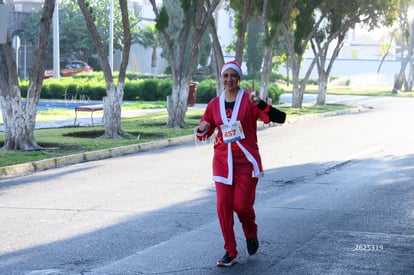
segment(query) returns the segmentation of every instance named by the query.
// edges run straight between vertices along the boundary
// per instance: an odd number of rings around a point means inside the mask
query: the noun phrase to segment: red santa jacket
[[[214,144],[213,171],[213,181],[231,185],[233,180],[233,170],[232,147],[231,143],[226,144],[223,140],[223,134],[220,126],[229,123],[225,113],[225,109],[224,104],[225,97],[224,92],[220,96],[213,98],[209,103],[201,120],[210,123],[210,129],[202,134],[197,131],[198,127],[195,128],[196,137],[201,140],[208,138],[218,129]],[[247,159],[253,166],[252,177],[258,177],[263,174],[263,169],[257,141],[257,120],[260,119],[266,124],[270,122],[269,116],[262,110],[250,102],[248,93],[240,89],[238,93],[233,111],[233,115],[230,122],[240,121],[245,137],[242,139],[234,141],[239,149],[243,152]]]

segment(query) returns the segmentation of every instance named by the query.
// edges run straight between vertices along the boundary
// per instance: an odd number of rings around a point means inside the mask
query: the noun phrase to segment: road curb
[[[119,157],[140,152],[163,148],[188,143],[195,140],[193,135],[181,136],[183,137],[170,138],[157,141],[118,147],[86,152],[77,154],[42,160],[26,163],[0,167],[0,180],[3,179],[27,175],[39,171],[61,167],[67,166],[79,163],[99,160],[102,159]],[[317,114],[311,114],[299,116],[293,116],[287,119],[287,124],[292,124],[307,120],[340,115],[355,114],[368,111],[372,108],[361,106],[354,108]]]
[[[357,106],[353,108],[336,111],[322,113],[314,114],[301,115],[297,116],[293,116],[287,119],[287,123],[291,124],[307,120],[327,117],[334,116],[352,114],[356,114],[364,112],[366,112],[372,109],[372,107],[362,106]]]
[[[0,167],[0,180],[13,177],[27,175],[39,171],[61,167],[67,166],[79,163],[118,157],[130,154],[173,146],[188,143],[195,140],[193,134],[181,137],[171,138],[150,142],[117,147],[100,150],[92,151],[55,158],[47,159],[26,163]]]

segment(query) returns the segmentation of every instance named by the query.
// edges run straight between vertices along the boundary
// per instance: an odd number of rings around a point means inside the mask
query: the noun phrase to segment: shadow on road
[[[323,219],[330,219],[316,232],[320,238],[329,236],[326,230],[358,231],[375,232],[391,236],[387,244],[392,243],[392,235],[407,235],[408,245],[414,245],[414,199],[413,182],[414,154],[401,157],[391,155],[384,159],[358,159],[339,165],[333,163],[315,163],[267,170],[257,189],[257,208],[262,220],[267,211],[280,211],[284,209],[305,208],[323,210]],[[143,214],[131,214],[128,218],[115,224],[70,238],[0,255],[0,274],[22,274],[26,271],[48,269],[56,269],[66,273],[82,273],[138,253],[143,253],[151,247],[163,246],[158,262],[161,269],[165,265],[162,253],[175,255],[177,263],[169,263],[176,270],[164,270],[165,274],[178,274],[180,263],[189,257],[196,259],[205,258],[200,263],[192,262],[192,266],[199,266],[199,270],[187,269],[181,274],[213,274],[219,271],[214,265],[215,256],[222,253],[221,238],[216,218],[214,189],[212,185],[201,198]],[[347,264],[343,259],[350,259],[351,269],[363,272],[361,265],[371,274],[383,270],[414,271],[414,266],[406,263],[413,254],[413,250],[383,254],[379,250],[376,256],[372,254],[361,254],[359,258],[350,253],[335,249],[329,250],[316,239],[306,240],[314,245],[310,249],[305,242],[293,245],[286,236],[275,234],[263,238],[264,244],[261,251],[263,265],[252,264],[236,267],[233,271],[239,274],[247,274],[253,269],[260,269],[263,274],[271,274],[275,271],[306,271],[310,272],[333,271],[339,265],[342,271],[347,270]],[[197,255],[181,254],[195,241],[194,230],[199,237],[206,234],[206,227],[215,239],[205,245],[205,249]],[[42,184],[43,176],[34,175],[24,180],[11,179],[0,184],[0,191],[22,184]],[[186,234],[190,237],[178,248],[175,241],[168,244],[170,240]],[[284,219],[281,215],[279,219],[268,221],[275,229],[283,227]],[[53,177],[61,177],[67,174],[75,175],[80,171],[74,168],[62,174],[56,170]],[[312,197],[316,189],[326,187],[326,197]],[[407,260],[398,259],[403,265],[391,264],[392,255],[405,256]],[[343,169],[352,169],[353,175],[348,178],[353,181],[348,183],[346,174],[340,174]],[[290,243],[283,252],[277,246],[285,242]],[[328,205],[332,198],[337,198],[337,206]],[[68,221],[67,226],[81,227]],[[272,228],[267,228],[265,232],[272,234]],[[51,210],[74,211],[70,209],[53,209]],[[45,234],[59,234],[59,232],[45,232]],[[23,234],[31,234],[22,228]],[[308,258],[307,253],[311,253],[313,258]],[[301,234],[296,232],[292,228],[292,234]],[[244,237],[237,235],[241,242]],[[343,211],[336,212],[339,206]],[[293,242],[298,237],[291,237]],[[95,211],[94,209],[80,211]],[[83,169],[95,168],[91,166]],[[342,238],[348,235],[342,234]]]

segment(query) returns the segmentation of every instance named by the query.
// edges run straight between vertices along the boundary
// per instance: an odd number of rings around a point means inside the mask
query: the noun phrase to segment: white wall
[[[142,46],[138,44],[134,44],[131,48],[129,64],[128,65],[127,71],[158,74],[165,74],[165,69],[169,66],[167,60],[160,56],[161,49],[157,49],[157,65],[155,73],[152,71],[151,64],[152,49],[148,48],[146,49]]]
[[[360,87],[369,86],[389,86],[393,85],[394,76],[400,72],[401,62],[393,60],[385,60],[382,65],[379,74],[377,71],[380,64],[380,60],[368,60],[346,59],[336,59],[332,69],[331,76],[344,77],[348,79],[352,79],[353,83],[350,84],[355,86],[356,80]],[[309,66],[312,60],[310,59],[305,59],[302,64],[300,74],[300,78],[304,77],[305,73]],[[316,68],[314,68],[310,77],[312,79],[317,79],[318,76]],[[280,70],[280,74],[286,75],[286,69],[283,65]],[[372,83],[372,79],[376,79],[376,82]],[[290,73],[290,79],[291,77],[291,71]]]

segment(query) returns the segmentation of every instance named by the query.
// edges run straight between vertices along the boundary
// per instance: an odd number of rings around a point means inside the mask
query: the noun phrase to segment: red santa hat
[[[222,76],[224,72],[228,69],[232,69],[236,71],[238,73],[240,80],[242,77],[242,73],[241,66],[235,61],[237,60],[232,60],[234,61],[229,61],[224,64],[221,70],[221,71],[220,75]]]

